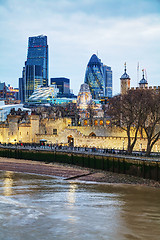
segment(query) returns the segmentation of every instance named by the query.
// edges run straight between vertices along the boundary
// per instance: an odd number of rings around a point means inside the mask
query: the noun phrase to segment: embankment
[[[147,160],[144,158],[133,158],[125,156],[116,156],[111,155],[87,153],[71,152],[71,153],[63,151],[47,151],[33,150],[31,149],[29,150],[2,148],[0,150],[0,157],[5,157],[9,158],[22,159],[30,160],[39,161],[47,163],[65,163],[87,168],[98,169],[111,172],[118,173],[139,177],[145,179],[149,179],[157,181],[160,181],[160,162],[155,159]]]

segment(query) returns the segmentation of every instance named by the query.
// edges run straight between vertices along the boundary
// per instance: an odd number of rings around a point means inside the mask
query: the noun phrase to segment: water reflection
[[[4,175],[3,186],[3,192],[4,196],[11,196],[13,192],[13,177],[14,173],[9,171],[6,171]]]
[[[159,202],[160,196],[160,190],[146,187],[136,187],[124,185],[116,185],[88,184],[77,182],[70,182],[45,176],[7,172],[0,172],[0,206],[0,239],[25,240],[35,239],[42,240],[68,240],[72,239],[77,240],[116,240],[159,240],[160,232],[160,206]]]
[[[77,218],[75,215],[75,211],[74,211],[76,199],[76,190],[78,187],[79,186],[75,183],[71,182],[69,182],[69,188],[67,194],[67,203],[69,210],[68,222],[69,220],[71,223],[75,223]]]
[[[73,207],[74,204],[76,200],[76,193],[75,195],[76,190],[78,187],[76,183],[74,183],[70,182],[69,189],[67,195],[68,202],[71,207]]]

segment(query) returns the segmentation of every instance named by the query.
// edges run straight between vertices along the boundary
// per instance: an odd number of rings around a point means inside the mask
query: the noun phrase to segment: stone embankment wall
[[[74,152],[70,153],[62,151],[56,151],[24,150],[14,149],[0,149],[0,156],[5,157],[23,159],[38,161],[51,162],[67,163],[89,168],[98,169],[120,173],[136,176],[149,179],[153,179],[160,182],[160,162],[155,160],[137,159],[125,156],[125,157],[109,155],[103,155],[84,153],[76,153]]]

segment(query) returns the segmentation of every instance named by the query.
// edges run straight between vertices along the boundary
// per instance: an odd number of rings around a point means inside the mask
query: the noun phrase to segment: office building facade
[[[88,84],[92,95],[93,100],[94,99],[100,99],[103,97],[112,97],[112,72],[111,67],[105,66],[98,57],[94,54],[93,54],[87,66],[84,83]]]
[[[59,77],[61,78],[53,78],[49,79],[51,80],[51,85],[57,85],[57,86],[59,90],[59,94],[57,95],[64,97],[69,97],[70,93],[70,79],[63,77]]]
[[[104,95],[105,93],[104,97],[106,97],[111,98],[112,96],[112,72],[111,67],[104,65],[103,66],[104,82]]]
[[[42,78],[42,85],[44,86],[48,86],[48,49],[47,40],[47,36],[39,35],[41,36],[29,37],[28,44],[28,49],[27,60],[26,64],[27,66],[31,66],[36,65],[34,66],[39,66],[41,67],[41,71],[39,68],[39,76],[43,77]]]
[[[27,60],[25,63],[25,66],[22,73],[22,78],[19,78],[19,84],[20,94],[19,94],[21,102],[27,102],[29,98],[39,85],[44,86],[48,86],[48,53],[47,36],[39,35],[41,36],[29,37],[28,43],[28,47]]]

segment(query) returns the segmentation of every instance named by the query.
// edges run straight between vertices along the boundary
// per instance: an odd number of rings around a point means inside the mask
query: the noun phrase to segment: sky
[[[27,57],[28,37],[45,34],[48,38],[49,52],[49,78],[54,77],[65,77],[70,78],[72,88],[74,93],[77,94],[84,79],[86,67],[92,54],[97,54],[103,63],[111,67],[113,72],[113,95],[120,93],[120,78],[124,71],[124,64],[126,61],[127,67],[127,72],[131,79],[131,86],[136,87],[138,82],[142,77],[142,69],[145,69],[145,73],[149,86],[160,86],[160,0],[63,0],[0,0],[0,81],[10,84],[14,87],[18,87],[18,78],[21,77],[21,72]],[[139,75],[137,70],[138,62],[139,64]]]

